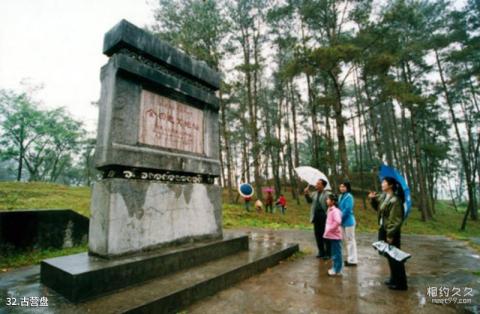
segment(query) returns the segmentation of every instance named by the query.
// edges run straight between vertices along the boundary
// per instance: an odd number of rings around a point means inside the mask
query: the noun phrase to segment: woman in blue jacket
[[[358,262],[357,255],[357,249],[355,235],[355,225],[356,223],[353,211],[354,205],[354,200],[353,196],[351,192],[351,186],[350,182],[343,182],[339,187],[341,195],[339,202],[339,207],[342,212],[342,224],[344,235],[344,239],[346,243],[345,247],[347,248],[347,258],[345,261],[345,266],[356,266]]]

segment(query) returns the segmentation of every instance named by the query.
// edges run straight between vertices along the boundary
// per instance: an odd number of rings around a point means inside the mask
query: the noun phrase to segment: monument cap
[[[183,73],[182,74],[211,88],[218,90],[220,86],[220,74],[208,67],[206,63],[195,59],[189,56],[175,48],[160,40],[153,34],[142,29],[123,19],[105,34],[103,49],[103,53],[110,57],[123,48],[131,49],[147,58]]]

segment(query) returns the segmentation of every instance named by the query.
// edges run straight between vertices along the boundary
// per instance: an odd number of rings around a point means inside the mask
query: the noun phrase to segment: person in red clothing
[[[250,210],[250,203],[252,198],[250,196],[246,196],[245,198],[244,196],[244,203],[245,209],[248,213]]]
[[[267,213],[273,213],[273,200],[274,202],[273,196],[271,191],[268,191],[265,200],[265,208]]]
[[[283,194],[280,194],[278,201],[276,202],[277,206],[279,206],[282,213],[283,214],[285,214],[287,201],[286,200],[286,199]]]

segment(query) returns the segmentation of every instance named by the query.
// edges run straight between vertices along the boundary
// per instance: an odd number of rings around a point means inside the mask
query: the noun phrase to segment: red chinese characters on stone
[[[204,144],[203,111],[183,104],[174,100],[143,90],[141,104],[139,142],[143,144],[160,147],[170,148],[178,150],[202,154],[204,153]]]

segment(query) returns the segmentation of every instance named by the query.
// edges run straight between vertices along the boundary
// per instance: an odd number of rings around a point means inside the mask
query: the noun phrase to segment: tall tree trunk
[[[242,28],[242,45],[244,61],[245,71],[245,82],[247,94],[247,102],[249,117],[248,130],[251,138],[250,138],[252,145],[252,151],[254,172],[255,188],[258,195],[259,189],[261,192],[261,188],[259,180],[258,146],[257,130],[256,119],[255,120],[256,114],[254,107],[254,97],[252,89],[252,70],[251,61],[250,40],[250,36],[247,29]],[[247,170],[249,173],[249,166],[247,162]]]
[[[364,184],[363,161],[363,150],[362,143],[363,139],[362,122],[362,116],[361,112],[362,112],[360,95],[358,85],[358,81],[357,72],[355,68],[354,82],[355,102],[357,111],[359,130],[359,161],[360,185],[360,189],[362,196],[363,209],[366,210],[367,208],[366,199],[366,195],[363,191],[365,188]],[[355,121],[352,122],[355,123]]]
[[[294,173],[293,156],[291,139],[289,110],[288,106],[288,102],[286,102],[286,124],[285,126],[287,134],[287,144],[286,142],[287,147],[288,169],[290,181],[292,196],[297,202],[299,205],[299,199],[297,193],[297,184],[296,179]],[[292,88],[290,84],[290,109],[294,110],[294,100]],[[287,87],[288,89],[288,82]]]
[[[247,143],[246,132],[241,132],[242,136],[242,173],[241,178],[243,182],[246,182],[251,183],[250,166],[248,151],[248,145]],[[245,112],[243,112],[242,115],[242,120],[243,128],[245,131],[246,127],[245,116]]]
[[[361,76],[364,82],[363,86],[367,101],[370,124],[372,126],[373,136],[377,153],[377,157],[378,161],[382,161],[383,157],[383,148],[381,144],[380,139],[377,117],[374,110],[371,95],[369,88],[368,79],[367,75],[365,73]]]
[[[225,102],[223,98],[223,92],[222,87],[219,92],[220,107],[221,129],[221,133],[223,137],[223,141],[225,146],[225,151],[227,174],[227,183],[229,202],[233,202],[232,176],[231,157],[231,153],[226,118],[226,106]]]
[[[328,158],[327,161],[330,166],[332,180],[331,180],[332,190],[336,191],[338,177],[334,145],[331,132],[330,118],[330,106],[325,104],[325,110],[326,132],[326,146],[328,154]],[[328,172],[326,171],[326,172],[328,176]]]
[[[312,141],[313,163],[313,167],[317,168],[320,166],[319,155],[318,131],[317,128],[317,110],[315,102],[315,98],[312,86],[311,78],[310,74],[306,73],[308,101],[308,106],[310,109],[310,116],[312,132]],[[303,54],[307,55],[306,43],[306,39],[304,29],[304,23],[302,19],[301,24],[301,28],[302,44]]]
[[[282,164],[281,157],[281,150],[282,145],[281,141],[282,135],[282,127],[283,115],[282,108],[284,99],[283,94],[278,102],[278,106],[277,110],[278,114],[277,121],[277,140],[275,141],[276,151],[276,165],[277,169],[276,170],[277,174],[275,178],[276,186],[276,192],[277,190],[280,195],[282,188],[282,183],[280,174],[281,162]]]
[[[17,181],[20,182],[21,180],[23,168],[24,152],[24,148],[21,146],[19,150],[19,155],[17,175]]]
[[[219,135],[218,140],[219,149],[220,165],[220,170],[221,168],[220,175],[220,185],[223,189],[224,188],[226,187],[225,174],[225,166],[223,160],[223,151],[222,146],[221,135]]]
[[[415,159],[415,164],[416,176],[418,184],[418,188],[420,204],[420,208],[422,215],[422,220],[426,221],[432,218],[433,214],[430,207],[429,208],[428,195],[426,185],[426,178],[422,163],[422,158],[421,153],[420,142],[421,135],[419,129],[418,124],[417,109],[412,104],[408,104],[407,106],[411,114],[410,119],[412,135],[413,145],[413,152]],[[402,72],[404,83],[412,89],[412,86],[414,86],[408,61],[402,63]]]
[[[295,167],[299,167],[299,159],[298,138],[297,117],[296,109],[296,105],[295,98],[296,100],[294,86],[292,81],[290,81],[291,90],[292,98],[291,106],[292,116],[293,129],[294,145],[294,154],[295,158],[294,163]],[[300,104],[300,97],[297,97],[298,100],[298,104]]]
[[[330,75],[332,79],[336,98],[334,109],[335,118],[337,130],[338,148],[338,152],[340,161],[341,169],[341,176],[344,178],[349,178],[348,159],[345,136],[344,133],[345,119],[342,114],[343,109],[342,98],[342,91],[336,75],[330,71]]]
[[[477,211],[476,204],[475,193],[476,195],[475,187],[475,183],[471,180],[472,178],[469,161],[467,156],[467,152],[464,146],[460,132],[458,124],[458,120],[456,116],[454,108],[448,90],[444,76],[443,71],[437,50],[435,48],[434,52],[439,73],[446,102],[448,106],[451,116],[457,138],[458,144],[460,148],[462,164],[465,172],[465,176],[467,184],[467,188],[469,200],[466,213],[461,226],[461,230],[465,230],[467,218],[469,212],[471,215],[471,219],[473,220],[477,219],[476,215],[471,213]]]
[[[256,191],[258,197],[262,196],[262,185],[260,173],[261,173],[260,164],[261,156],[260,152],[259,139],[259,133],[257,124],[258,102],[258,67],[259,69],[258,51],[259,48],[258,43],[260,34],[257,30],[257,33],[254,32],[254,39],[253,37],[254,45],[253,49],[254,55],[254,60],[255,64],[253,74],[253,94],[252,98],[253,102],[252,106],[252,139],[253,149],[252,153],[254,157],[254,175]]]
[[[24,142],[25,133],[24,128],[24,123],[22,122],[20,127],[19,146],[18,166],[17,175],[17,181],[20,182],[21,180],[23,168],[23,164],[25,151]]]
[[[406,173],[407,179],[413,192],[414,191],[415,183],[413,179],[414,175],[413,166],[413,159],[411,155],[409,136],[408,137],[409,129],[406,120],[405,109],[403,106],[401,109],[401,120],[402,130],[401,134],[403,155],[402,159],[406,165],[405,170],[406,168]]]
[[[375,154],[372,145],[371,139],[375,137],[371,134],[376,132],[370,129],[371,126],[375,125],[371,118],[370,102],[368,99],[365,77],[363,76],[364,85],[364,90],[367,97],[366,98],[367,108],[364,107],[362,102],[361,114],[363,121],[363,125],[365,130],[365,134],[366,150],[368,158],[368,163],[371,164],[374,159]],[[369,185],[370,190],[373,184],[373,190],[379,190],[379,184],[377,179],[375,179],[376,177],[377,168],[369,169],[371,173]],[[371,180],[373,177],[373,182]],[[369,112],[369,115],[366,113]]]

